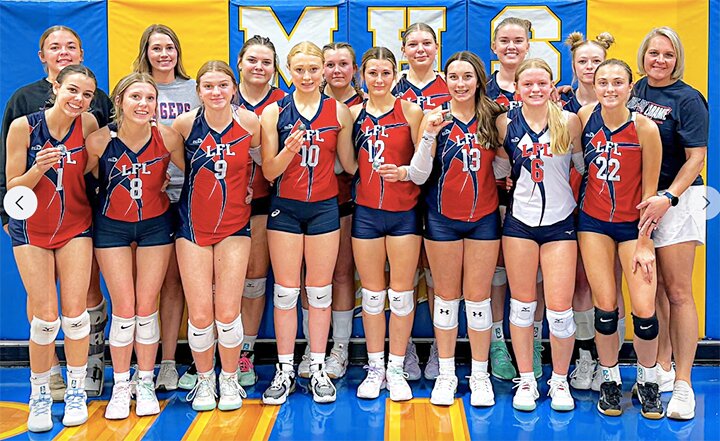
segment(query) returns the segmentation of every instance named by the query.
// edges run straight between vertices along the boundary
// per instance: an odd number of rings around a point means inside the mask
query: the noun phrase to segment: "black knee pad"
[[[594,323],[596,331],[604,335],[611,335],[617,332],[618,327],[619,313],[618,307],[613,311],[605,311],[596,307],[595,310],[595,319]]]
[[[659,327],[657,317],[655,314],[648,318],[643,318],[636,316],[633,313],[632,317],[633,321],[633,327],[635,336],[643,340],[651,340],[655,339],[658,335],[659,331]]]

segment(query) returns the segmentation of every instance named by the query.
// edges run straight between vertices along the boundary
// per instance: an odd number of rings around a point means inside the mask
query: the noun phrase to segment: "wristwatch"
[[[677,206],[679,200],[677,196],[674,195],[668,191],[666,191],[659,193],[660,196],[664,196],[670,200],[671,204],[673,207]]]

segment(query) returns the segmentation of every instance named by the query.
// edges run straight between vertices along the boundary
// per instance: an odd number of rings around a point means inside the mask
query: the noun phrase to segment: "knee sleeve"
[[[643,340],[653,340],[658,336],[659,328],[657,316],[655,314],[648,318],[643,318],[636,316],[632,313],[633,324],[633,328],[635,336]]]
[[[536,283],[541,283],[543,280],[543,276],[542,271],[540,267],[538,267],[538,269],[536,279]]]
[[[316,308],[322,309],[330,307],[332,303],[332,285],[330,284],[325,286],[319,287],[314,287],[306,286],[307,297],[309,306]]]
[[[243,298],[248,298],[250,299],[259,298],[265,295],[266,286],[267,278],[259,278],[257,279],[246,279],[244,288],[243,293]]]
[[[387,292],[385,290],[381,291],[371,291],[364,288],[361,289],[362,295],[362,307],[365,312],[371,315],[375,315],[380,314],[384,311],[385,305],[385,301]]]
[[[414,291],[395,291],[391,289],[388,289],[389,303],[391,312],[397,316],[403,317],[412,313],[414,309]]]
[[[435,296],[434,304],[433,325],[437,328],[443,330],[451,330],[457,328],[458,325],[459,299],[449,300],[445,300],[438,296]]]
[[[230,324],[222,323],[216,320],[215,323],[217,327],[218,340],[218,344],[226,348],[235,348],[241,344],[244,336],[243,325],[240,313]]]
[[[468,328],[474,331],[482,332],[491,328],[493,323],[492,318],[491,301],[489,298],[480,302],[475,302],[465,299],[465,304],[467,323]]]
[[[59,332],[61,325],[61,320],[58,318],[51,322],[46,321],[33,316],[30,325],[30,340],[39,345],[48,345],[54,343],[55,340]]]
[[[119,317],[113,314],[112,317],[110,329],[109,340],[111,346],[120,347],[124,347],[134,342],[136,321],[135,316],[128,318]]]
[[[87,311],[85,311],[77,317],[72,318],[64,316],[62,318],[62,329],[66,338],[73,340],[81,340],[90,335],[90,317]]]
[[[595,330],[600,333],[604,335],[612,335],[617,331],[618,327],[619,311],[617,308],[613,311],[606,311],[595,307]]]
[[[158,310],[152,314],[148,316],[136,316],[136,341],[141,344],[151,345],[160,342],[160,326],[158,318]]]
[[[594,325],[594,308],[590,309],[585,311],[574,311],[574,319],[577,327],[576,334],[576,339],[582,341],[593,340],[595,332]]]
[[[496,266],[494,274],[492,280],[492,286],[502,286],[507,284],[507,276],[505,267]]]
[[[523,302],[510,298],[510,322],[515,326],[524,328],[533,326],[534,322],[534,316],[537,305],[537,301],[529,302]]]
[[[278,284],[274,284],[274,294],[273,298],[274,302],[274,306],[282,310],[288,310],[292,309],[296,307],[298,298],[300,293],[300,288],[290,288],[282,286]]]
[[[429,288],[434,288],[434,283],[431,272],[430,268],[424,268],[424,274],[426,282],[426,286]]]
[[[554,311],[546,308],[546,316],[547,316],[550,333],[556,337],[562,339],[571,338],[575,333],[576,329],[576,325],[573,318],[573,312],[572,307],[564,311]]]
[[[214,328],[214,323],[205,328],[201,329],[196,327],[188,320],[188,343],[192,351],[199,352],[203,352],[209,349],[213,346],[215,339],[213,328]]]

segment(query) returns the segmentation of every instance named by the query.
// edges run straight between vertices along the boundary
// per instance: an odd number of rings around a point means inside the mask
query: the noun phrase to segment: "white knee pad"
[[[242,325],[241,313],[230,323],[226,324],[216,320],[215,325],[217,326],[218,344],[226,348],[234,348],[240,345],[244,337],[243,324]]]
[[[250,299],[259,298],[265,295],[266,286],[267,278],[259,278],[257,279],[246,279],[244,288],[243,293],[243,298],[248,298]]]
[[[385,303],[387,292],[386,290],[378,291],[371,291],[363,288],[361,289],[362,295],[362,309],[367,313],[371,315],[375,315],[383,313],[385,308]]]
[[[563,339],[571,337],[575,334],[576,326],[573,316],[573,310],[571,308],[564,311],[554,311],[546,308],[546,314],[548,322],[550,333],[558,338]]]
[[[583,341],[594,339],[595,334],[594,319],[595,313],[594,307],[585,311],[574,311],[574,318],[576,325],[576,339]]]
[[[502,286],[507,284],[507,276],[505,267],[496,266],[494,274],[492,280],[492,286]]]
[[[196,327],[188,320],[188,343],[192,351],[199,352],[203,352],[209,349],[213,346],[215,340],[214,329],[214,324],[211,324],[205,328],[201,329]]]
[[[434,283],[430,268],[424,268],[424,274],[426,282],[426,286],[429,288],[434,288]]]
[[[66,338],[73,340],[81,340],[90,335],[90,316],[86,310],[77,317],[72,318],[64,316],[62,318],[62,329]]]
[[[152,314],[148,316],[136,316],[136,341],[141,344],[151,345],[160,342],[160,326],[158,318],[158,310]]]
[[[537,275],[536,279],[536,283],[540,284],[543,280],[543,276],[542,271],[540,267],[538,267]]]
[[[465,304],[467,323],[468,328],[474,331],[482,332],[491,328],[493,323],[492,320],[491,299],[487,299],[479,302],[470,301],[466,299]]]
[[[288,310],[292,309],[296,307],[298,298],[300,293],[300,288],[290,288],[282,286],[278,284],[274,284],[274,294],[273,298],[274,302],[274,306],[282,310]]]
[[[433,324],[436,328],[444,330],[451,330],[457,328],[458,322],[459,304],[460,300],[456,299],[447,301],[436,295],[434,301],[434,305]]]
[[[400,292],[389,289],[388,290],[389,303],[391,312],[397,316],[403,317],[412,313],[414,309],[414,290],[406,291],[400,291]]]
[[[534,322],[534,316],[537,305],[537,301],[529,302],[523,302],[510,298],[510,322],[514,325],[522,328],[533,326]]]
[[[306,286],[307,297],[309,306],[316,308],[322,309],[330,307],[332,303],[332,285],[330,284],[325,286],[319,287],[314,287]]]
[[[136,317],[125,318],[117,316],[113,314],[111,322],[109,338],[109,342],[111,346],[120,347],[124,347],[133,343],[135,335]]]
[[[48,345],[54,342],[59,332],[61,325],[61,321],[59,317],[55,320],[51,322],[46,321],[33,316],[30,325],[30,340],[39,345]]]

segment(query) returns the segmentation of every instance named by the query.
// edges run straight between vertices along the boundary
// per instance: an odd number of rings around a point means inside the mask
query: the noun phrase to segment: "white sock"
[[[471,374],[484,373],[486,374],[488,370],[488,361],[479,361],[472,359],[471,366]]]
[[[42,386],[46,387],[44,392],[49,393],[49,380],[51,375],[51,371],[49,370],[45,372],[39,373],[31,372],[30,380],[31,384],[31,396],[36,396],[40,395]]]
[[[245,335],[242,342],[241,351],[248,352],[253,351],[254,349],[254,345],[257,338],[257,335]]]
[[[657,383],[657,371],[655,366],[649,367],[645,367],[638,363],[637,366],[637,370],[636,377],[639,384],[643,385],[646,383]]]
[[[332,311],[332,336],[334,343],[334,348],[337,348],[341,343],[346,351],[350,340],[352,332],[353,310],[348,311]]]
[[[535,383],[536,383],[536,378],[535,380],[534,372],[531,371],[531,372],[524,373],[522,372],[519,374],[521,379],[523,379],[527,381],[531,381]]]
[[[555,381],[558,381],[567,382],[567,375],[556,374],[553,370],[551,379]]]
[[[535,321],[533,327],[533,333],[534,341],[540,341],[542,338],[542,327],[543,321],[541,320],[539,321]]]
[[[438,358],[439,366],[439,375],[455,375],[455,357],[450,357],[448,358]]]
[[[138,378],[142,381],[149,383],[153,382],[153,372],[152,370],[148,371],[138,370]]]
[[[385,368],[384,351],[379,352],[368,352],[368,365],[378,368]]]
[[[128,371],[121,373],[114,372],[113,375],[114,383],[117,384],[121,382],[129,382],[130,380],[130,373],[131,372]]]
[[[398,369],[403,369],[404,364],[405,356],[393,355],[395,354],[390,353],[388,359],[388,368],[393,367],[400,368]]]
[[[323,366],[324,368],[325,353],[320,353],[310,352],[310,371],[311,373],[319,371]]]
[[[221,377],[223,377],[225,379],[229,379],[235,377],[237,373],[236,372],[236,371],[231,372],[227,372],[223,370],[221,370]]]
[[[503,320],[497,322],[493,322],[491,336],[491,342],[500,341],[504,341],[504,339]]]
[[[85,389],[85,380],[87,373],[87,364],[81,366],[75,367],[67,365],[68,388]]]
[[[619,370],[619,365],[616,363],[613,367],[608,367],[601,365],[600,366],[603,383],[605,381],[615,381],[618,385],[622,383],[620,374]]]
[[[293,364],[294,366],[294,359],[293,361],[294,354],[292,353],[290,354],[278,354],[278,361],[280,366],[283,371],[293,371],[294,369]]]

